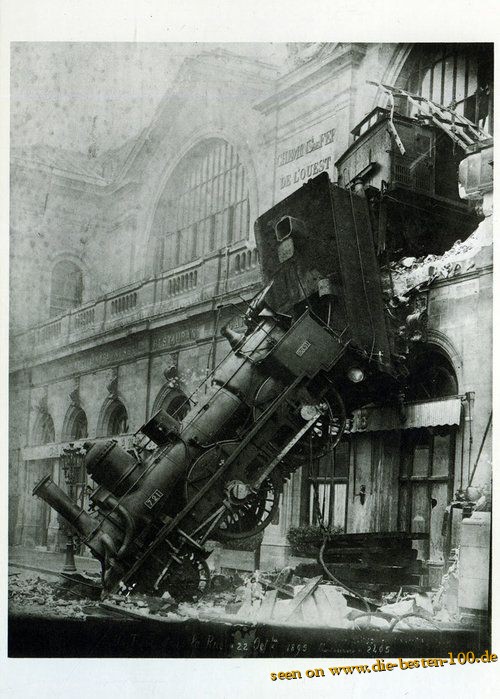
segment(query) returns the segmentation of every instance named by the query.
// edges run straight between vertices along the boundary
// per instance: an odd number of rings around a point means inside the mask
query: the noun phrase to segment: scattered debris
[[[267,576],[263,575],[260,580],[261,584],[267,589],[275,589],[284,596],[292,598],[295,596],[293,584],[294,578],[292,567],[289,566],[284,568],[276,575]]]
[[[46,616],[61,616],[79,618],[85,618],[85,614],[81,605],[96,606],[96,601],[81,594],[81,590],[76,592],[67,585],[67,581],[62,579],[56,579],[52,576],[24,571],[10,578],[8,595],[9,599],[9,608],[11,612],[30,614],[42,614]]]
[[[429,255],[418,258],[412,257],[405,257],[398,261],[391,263],[390,268],[394,295],[400,297],[419,286],[430,283],[436,280],[449,278],[474,269],[476,265],[474,258],[484,248],[492,245],[492,226],[491,217],[487,217],[480,223],[478,227],[465,241],[457,240],[450,249],[441,255]]]
[[[259,608],[260,603],[264,596],[264,589],[260,582],[260,571],[256,570],[247,580],[245,584],[244,584],[242,604],[238,614],[239,616],[251,618],[255,612]]]
[[[455,551],[449,568],[439,589],[433,592],[422,592],[410,585],[401,585],[395,590],[362,598],[332,581],[327,581],[324,575],[300,578],[290,567],[271,573],[256,572],[242,576],[222,574],[215,575],[217,583],[199,602],[179,603],[166,593],[161,598],[140,594],[125,596],[117,594],[107,595],[98,601],[90,597],[88,579],[76,580],[27,572],[11,574],[9,581],[9,605],[14,613],[81,618],[96,614],[109,614],[174,622],[189,619],[218,620],[237,623],[285,625],[289,624],[359,630],[364,629],[378,629],[390,631],[457,628],[461,621],[457,602],[458,578],[458,552]],[[352,540],[348,549],[353,557]]]

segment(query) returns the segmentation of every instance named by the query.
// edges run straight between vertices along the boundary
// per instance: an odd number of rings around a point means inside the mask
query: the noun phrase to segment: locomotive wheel
[[[205,560],[199,557],[192,551],[181,556],[180,563],[173,560],[169,563],[168,568],[158,585],[155,594],[162,595],[166,590],[176,601],[194,601],[200,597],[209,590],[210,584],[210,571]]]
[[[230,497],[231,507],[221,518],[218,529],[218,538],[224,541],[247,538],[260,532],[270,523],[278,506],[281,487],[281,480],[272,474],[265,479],[256,493],[250,493],[242,500],[240,504],[234,503],[235,498]],[[229,487],[237,491],[238,485],[234,486],[230,483]]]
[[[304,437],[293,448],[286,457],[286,462],[296,467],[303,465],[305,459],[317,459],[323,456],[338,444],[346,426],[346,417],[344,405],[340,396],[335,390],[331,390],[329,394],[321,403],[323,409],[317,421]],[[283,391],[284,387],[273,379],[266,379],[256,394],[254,409],[254,419],[258,419],[261,415]],[[312,407],[304,403],[301,409],[297,411],[301,417],[291,415],[290,405],[285,402],[278,407],[272,419],[276,421],[278,426],[286,422],[297,421],[297,430],[302,422],[309,419],[309,412]],[[285,445],[278,444],[277,448],[281,448]]]
[[[278,506],[282,481],[277,469],[264,480],[256,493],[248,487],[248,481],[251,481],[251,474],[242,475],[236,461],[205,494],[191,514],[199,525],[225,503],[225,509],[212,533],[213,537],[222,541],[246,538],[258,533],[269,524]],[[240,444],[235,441],[214,447],[201,456],[192,466],[186,478],[186,497],[188,501],[196,495],[219,468],[221,463],[221,446],[226,457]],[[261,467],[265,462],[255,448],[252,462]]]
[[[174,558],[170,547],[165,543],[156,548],[155,552],[146,560],[136,576],[131,588],[137,593],[160,597],[167,591],[176,601],[191,601],[197,599],[210,588],[210,571],[205,560],[194,551],[179,552]]]

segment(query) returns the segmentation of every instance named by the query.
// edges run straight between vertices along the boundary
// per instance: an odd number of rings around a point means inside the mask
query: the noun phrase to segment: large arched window
[[[112,403],[107,412],[107,419],[105,425],[105,436],[113,436],[127,433],[129,428],[128,421],[128,414],[126,408],[120,401],[117,400]]]
[[[173,268],[248,237],[250,220],[248,187],[245,169],[235,148],[224,140],[215,138],[204,141],[196,146],[183,158],[169,179],[155,216],[154,233],[158,243],[155,257],[157,270]]]
[[[82,295],[83,285],[81,269],[74,263],[68,260],[64,260],[57,263],[53,269],[51,280],[50,303],[50,317],[56,316],[80,305],[82,301]]]
[[[53,420],[49,413],[45,411],[41,411],[38,415],[35,424],[33,432],[33,445],[43,445],[55,442],[55,433]]]
[[[153,411],[155,413],[161,409],[165,411],[177,420],[181,422],[190,410],[190,402],[187,396],[177,389],[162,389],[155,400]]]
[[[478,124],[486,130],[493,134],[493,44],[477,44],[425,44],[417,45],[410,54],[397,81],[397,86],[410,92],[415,93],[442,105],[453,108],[461,115]]]
[[[88,428],[86,415],[82,408],[78,407],[71,408],[71,410],[65,421],[63,439],[68,440],[78,440],[86,438],[88,435]]]

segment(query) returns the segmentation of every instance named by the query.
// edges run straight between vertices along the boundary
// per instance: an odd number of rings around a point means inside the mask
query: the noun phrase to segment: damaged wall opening
[[[491,47],[479,44],[441,44],[415,47],[409,56],[398,80],[398,86],[410,92],[415,93],[445,106],[453,106],[457,113],[477,124],[492,134],[493,130],[493,64]],[[398,110],[410,116],[415,116],[409,105],[400,104]]]
[[[424,400],[430,398],[437,398],[458,395],[458,384],[455,372],[449,360],[439,350],[431,349],[427,346],[422,345],[416,347],[408,361],[410,372],[406,394],[407,400]]]

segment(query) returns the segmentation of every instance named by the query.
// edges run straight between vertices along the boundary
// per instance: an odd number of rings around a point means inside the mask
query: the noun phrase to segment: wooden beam
[[[277,596],[277,589],[268,590],[263,599],[257,615],[257,621],[263,621],[271,618],[273,614]]]
[[[285,620],[289,620],[292,616],[298,612],[300,607],[302,603],[307,597],[313,593],[320,583],[322,579],[322,576],[318,576],[305,585],[291,602],[286,614]]]

